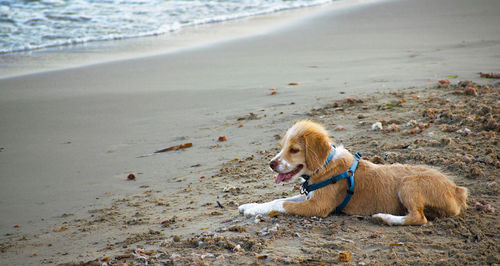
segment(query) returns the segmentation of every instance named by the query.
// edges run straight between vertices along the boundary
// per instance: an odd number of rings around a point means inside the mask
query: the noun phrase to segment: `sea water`
[[[112,40],[157,35],[179,30],[183,27],[201,24],[231,20],[290,9],[317,5],[333,1],[331,0],[220,0],[216,1],[200,0],[87,0],[0,0],[0,53],[8,53],[96,41]]]

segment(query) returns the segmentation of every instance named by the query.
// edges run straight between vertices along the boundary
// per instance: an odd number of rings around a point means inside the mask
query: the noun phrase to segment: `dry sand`
[[[463,136],[455,131],[461,129],[463,116],[449,122],[458,126],[442,137],[441,123],[433,123],[431,128],[414,135],[406,135],[404,130],[384,134],[368,131],[369,123],[381,119],[399,119],[402,127],[411,120],[430,124],[422,115],[424,106],[414,102],[404,109],[384,110],[378,115],[375,107],[400,96],[380,93],[389,89],[429,86],[445,75],[458,75],[458,79],[471,79],[485,85],[476,72],[500,72],[500,33],[497,1],[384,1],[337,9],[329,9],[265,34],[168,54],[10,78],[0,80],[0,167],[1,263],[59,263],[109,259],[117,261],[116,255],[130,254],[138,248],[153,250],[155,254],[143,254],[145,259],[177,260],[191,262],[209,259],[209,263],[229,263],[233,259],[243,262],[254,262],[258,253],[267,262],[337,262],[338,251],[350,251],[354,263],[426,262],[416,258],[430,258],[436,263],[443,259],[454,258],[450,263],[498,263],[498,214],[471,208],[464,216],[436,221],[428,227],[395,228],[376,225],[368,217],[331,216],[320,220],[281,216],[258,223],[237,214],[237,204],[259,200],[268,200],[292,193],[293,184],[282,187],[273,186],[266,159],[278,148],[276,138],[298,118],[311,118],[324,122],[332,132],[338,124],[348,129],[334,133],[335,140],[370,156],[378,155],[387,162],[407,162],[442,166],[451,165],[445,158],[466,162],[446,170],[457,177],[457,182],[471,189],[471,204],[489,204],[498,210],[498,190],[495,181],[498,171],[498,131],[481,127],[488,113],[498,122],[498,85],[480,89],[479,98],[451,94],[452,90],[426,90],[423,99],[430,101],[428,108],[441,108],[447,100],[464,102],[455,109],[473,115],[472,135]],[[340,115],[327,105],[337,100],[361,95],[371,104]],[[185,150],[137,158],[161,148],[190,141],[194,147]],[[360,111],[369,117],[367,124],[360,125],[357,116]],[[452,138],[454,144],[444,148],[438,145],[442,139]],[[416,154],[396,150],[416,144]],[[231,226],[243,226],[245,233],[227,231]],[[137,181],[125,181],[129,172],[136,173]],[[491,107],[483,114],[476,111],[480,104]],[[228,193],[221,192],[228,183],[236,188]],[[198,245],[202,237],[215,244]],[[232,252],[238,242],[245,252]],[[216,142],[220,135],[227,136],[228,142]],[[131,260],[141,260],[139,250]],[[431,102],[435,97],[444,98],[443,102]],[[217,209],[217,199],[225,207]],[[432,130],[436,137],[425,137]],[[272,86],[278,94],[270,96]],[[256,116],[243,117],[252,111]],[[219,240],[214,234],[225,236]]]

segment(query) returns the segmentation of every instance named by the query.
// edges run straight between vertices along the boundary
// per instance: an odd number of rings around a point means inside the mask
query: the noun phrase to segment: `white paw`
[[[277,211],[282,212],[286,211],[283,208],[283,201],[271,201],[273,202],[261,203],[250,203],[239,206],[239,212],[243,213],[246,215],[251,215],[251,216],[259,214],[266,214],[272,211]]]
[[[246,211],[256,206],[257,205],[259,204],[257,203],[248,203],[246,204],[240,205],[238,208],[239,212],[242,213],[246,214]]]

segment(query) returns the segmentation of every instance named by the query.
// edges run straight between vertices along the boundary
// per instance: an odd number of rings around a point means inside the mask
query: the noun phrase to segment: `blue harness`
[[[339,181],[347,178],[348,186],[347,192],[346,196],[341,204],[336,207],[335,212],[340,213],[346,206],[354,193],[354,174],[358,165],[360,159],[362,155],[359,153],[354,154],[355,159],[350,169],[347,171],[327,179],[314,184],[309,184],[309,180],[310,176],[306,175],[301,175],[305,180],[301,186],[301,193],[307,195],[311,192],[331,184],[334,184]],[[330,162],[334,155],[336,147],[332,144],[333,154],[331,150],[323,166],[314,171],[313,175],[326,166]]]

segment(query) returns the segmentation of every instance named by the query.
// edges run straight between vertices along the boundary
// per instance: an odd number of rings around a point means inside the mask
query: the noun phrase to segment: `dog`
[[[361,159],[359,154],[353,155],[342,146],[333,145],[325,128],[320,124],[307,120],[302,120],[294,124],[286,133],[281,142],[281,150],[270,162],[271,169],[277,173],[276,184],[298,177],[303,177],[302,190],[304,194],[288,198],[278,199],[264,203],[250,203],[239,206],[239,211],[247,215],[265,214],[274,211],[295,215],[325,217],[334,211],[348,214],[369,215],[389,225],[422,225],[428,222],[426,214],[436,217],[453,216],[458,215],[467,207],[466,202],[468,192],[466,188],[457,186],[439,171],[425,167],[402,164],[382,165],[375,164],[367,160]]]

